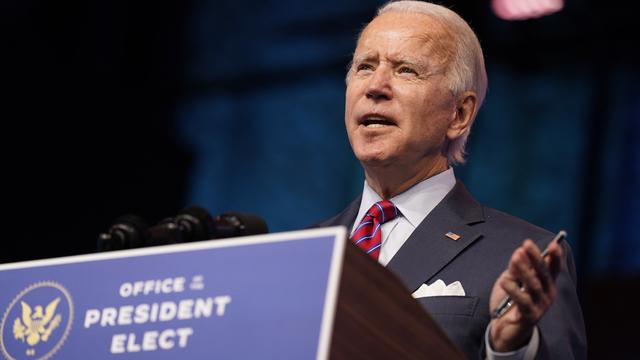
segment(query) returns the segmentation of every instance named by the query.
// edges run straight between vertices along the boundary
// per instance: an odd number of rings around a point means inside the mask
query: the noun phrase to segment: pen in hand
[[[498,318],[505,314],[510,308],[513,304],[513,299],[507,295],[500,302],[496,308],[491,315],[492,318]],[[560,230],[557,234],[552,240],[549,244],[550,245],[555,242],[559,244],[566,238],[567,234],[564,230]],[[548,255],[549,251],[549,245],[541,254],[542,259],[543,258]]]

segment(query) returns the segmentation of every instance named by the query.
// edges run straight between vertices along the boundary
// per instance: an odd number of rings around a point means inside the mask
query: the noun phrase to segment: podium
[[[330,351],[330,359],[465,359],[463,355],[417,301],[413,297],[397,277],[350,242],[347,242],[342,275],[339,287],[339,295]]]
[[[461,359],[465,356],[459,351],[395,276],[348,241],[345,227],[328,228],[128,250],[0,265],[0,358],[13,359],[322,359]]]

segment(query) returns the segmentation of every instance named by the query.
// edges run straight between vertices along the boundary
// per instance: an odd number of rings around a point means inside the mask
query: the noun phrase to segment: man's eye
[[[372,65],[363,63],[364,64],[361,64],[357,65],[356,69],[358,72],[361,71],[369,71],[373,70],[373,66]]]
[[[417,75],[417,72],[411,68],[405,66],[398,68],[398,73],[403,74],[408,74]]]

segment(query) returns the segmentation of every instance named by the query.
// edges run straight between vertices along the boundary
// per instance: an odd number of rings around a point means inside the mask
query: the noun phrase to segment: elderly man
[[[345,122],[352,149],[366,171],[363,194],[340,214],[320,226],[345,225],[352,229],[352,239],[368,253],[399,276],[434,318],[469,358],[542,358],[565,359],[587,357],[584,325],[575,289],[575,269],[569,246],[551,244],[548,256],[543,259],[540,250],[550,242],[554,234],[516,218],[479,204],[455,178],[450,165],[463,161],[465,143],[474,119],[485,95],[487,83],[482,51],[475,35],[466,22],[453,12],[441,6],[417,1],[402,1],[386,4],[361,33],[347,78]],[[506,294],[515,302],[503,316],[491,319],[491,312]]]

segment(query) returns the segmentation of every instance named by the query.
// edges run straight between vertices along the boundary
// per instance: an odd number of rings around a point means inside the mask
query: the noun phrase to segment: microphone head
[[[173,218],[169,217],[162,220],[157,224],[148,228],[145,244],[147,246],[153,246],[171,244],[179,243],[183,242],[183,236],[180,228]]]
[[[268,233],[268,227],[265,220],[253,214],[234,212],[227,212],[216,217],[215,221],[216,229],[216,238],[226,238],[230,237],[254,235]]]
[[[183,235],[183,240],[186,242],[206,240],[213,239],[215,236],[215,224],[213,218],[206,209],[196,206],[190,206],[180,211],[176,217],[175,222],[179,227]]]
[[[98,251],[105,251],[116,250],[140,247],[144,246],[146,236],[148,227],[145,221],[141,218],[132,214],[126,214],[116,219],[114,223],[107,232],[99,235],[97,245]]]

